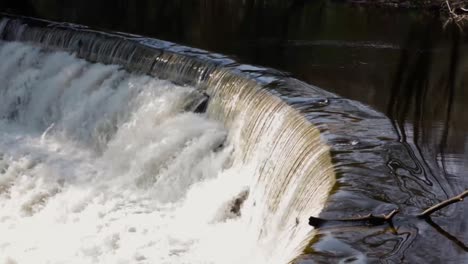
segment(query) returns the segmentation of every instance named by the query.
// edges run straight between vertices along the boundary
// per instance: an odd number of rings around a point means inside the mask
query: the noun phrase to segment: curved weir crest
[[[96,263],[136,262],[163,263],[287,263],[299,255],[314,234],[307,222],[308,217],[320,213],[335,182],[335,177],[328,146],[322,141],[320,132],[300,111],[286,103],[279,90],[265,89],[285,80],[280,73],[262,74],[262,70],[239,65],[220,55],[206,53],[165,42],[117,33],[104,33],[77,26],[23,18],[5,18],[0,21],[0,80],[3,85],[0,91],[0,130],[3,136],[0,143],[0,250],[3,261],[22,263],[39,262]],[[291,89],[318,97],[331,94],[291,81]],[[201,109],[208,98],[206,114],[194,113]]]

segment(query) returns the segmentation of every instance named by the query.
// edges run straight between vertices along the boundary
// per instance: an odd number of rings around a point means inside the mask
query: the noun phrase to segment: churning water
[[[253,155],[247,160],[241,148],[242,119],[227,128],[224,124],[194,111],[206,98],[194,88],[178,86],[167,81],[129,73],[115,65],[92,64],[63,52],[51,52],[31,45],[14,42],[0,42],[0,49],[0,226],[0,261],[6,263],[284,263],[298,255],[312,233],[305,219],[321,210],[324,198],[312,200],[309,194],[283,190],[274,179],[270,180],[259,171],[268,170],[269,142],[275,142],[266,132],[264,140],[251,146],[256,154],[264,152],[268,155]],[[261,203],[270,192],[283,201],[273,209]],[[301,211],[290,211],[290,203],[296,204],[298,200],[306,200],[309,206]],[[324,181],[324,193],[328,192],[330,184]],[[278,116],[277,127],[281,128],[283,120]],[[273,123],[268,129],[275,131]]]

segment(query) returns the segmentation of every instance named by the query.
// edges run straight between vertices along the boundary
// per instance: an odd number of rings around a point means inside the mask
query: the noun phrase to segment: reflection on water
[[[467,37],[450,26],[444,30],[439,18],[413,10],[364,9],[325,1],[262,1],[246,0],[138,1],[40,0],[35,1],[2,1],[0,7],[24,14],[97,26],[103,28],[140,34],[168,40],[237,57],[242,62],[268,66],[289,72],[294,76],[342,96],[368,104],[380,112],[364,111],[343,98],[305,98],[293,93],[289,99],[291,104],[308,105],[302,111],[324,130],[333,146],[333,153],[339,176],[338,190],[331,198],[332,204],[322,215],[332,217],[385,212],[398,206],[405,214],[413,214],[435,203],[460,192],[468,187],[468,70]],[[359,228],[354,227],[323,230],[319,237],[301,260],[314,263],[378,261],[386,263],[464,263],[468,257],[468,228],[466,202],[446,208],[434,216],[432,221],[411,221],[405,218],[396,218],[394,227]],[[342,124],[336,124],[326,118],[328,113],[340,114]],[[334,138],[332,133],[346,126],[346,137]]]

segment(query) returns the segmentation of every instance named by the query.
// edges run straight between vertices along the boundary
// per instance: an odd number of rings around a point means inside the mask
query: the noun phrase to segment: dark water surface
[[[355,164],[353,173],[340,173],[340,166],[347,163],[341,156],[351,154],[335,145],[334,152],[339,178],[338,190],[331,199],[336,203],[322,214],[329,218],[370,212],[381,213],[397,207],[406,215],[412,214],[468,188],[468,44],[467,35],[450,26],[443,28],[443,21],[436,16],[415,10],[369,9],[322,1],[259,1],[247,0],[137,1],[41,0],[37,1],[3,1],[0,6],[5,11],[56,20],[84,24],[110,30],[129,32],[171,41],[228,55],[243,63],[257,64],[289,72],[293,76],[349,99],[354,99],[371,106],[389,118],[388,124],[369,121],[364,129],[373,130],[384,144],[361,144],[369,153],[360,164]],[[454,205],[434,215],[431,221],[421,221],[401,216],[395,219],[395,229],[388,227],[342,227],[324,228],[308,249],[301,263],[352,263],[371,262],[394,263],[468,263],[468,203]],[[362,132],[354,129],[350,120],[350,134],[356,135],[356,142],[367,141],[357,136]],[[385,164],[372,166],[373,155],[385,160]],[[336,107],[347,105],[345,101],[331,102]],[[388,139],[387,131],[396,137]]]

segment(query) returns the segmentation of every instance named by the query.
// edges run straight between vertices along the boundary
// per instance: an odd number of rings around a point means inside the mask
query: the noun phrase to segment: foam
[[[114,65],[92,64],[63,52],[49,52],[35,46],[13,42],[0,44],[0,82],[6,84],[0,91],[0,133],[1,170],[0,180],[0,260],[9,263],[286,263],[299,254],[314,233],[303,219],[320,212],[332,184],[327,147],[320,143],[320,134],[307,121],[278,99],[273,99],[248,81],[225,82],[223,72],[213,77],[208,90],[212,98],[206,114],[187,112],[186,105],[200,95],[197,90],[147,76],[131,74]],[[250,193],[241,210],[240,216],[232,217],[228,204],[246,189]]]

